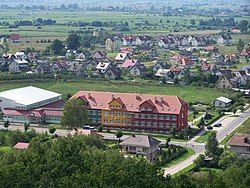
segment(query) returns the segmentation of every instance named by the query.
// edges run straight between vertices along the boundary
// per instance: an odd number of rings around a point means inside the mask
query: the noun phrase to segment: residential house
[[[174,76],[170,69],[158,69],[155,75],[155,77],[167,78],[165,79],[167,80],[171,80],[175,77]]]
[[[18,43],[19,42],[21,37],[19,36],[21,35],[16,34],[12,34],[9,36],[9,40],[14,43]]]
[[[37,65],[35,66],[33,71],[34,71],[35,74],[50,74],[51,72],[51,66],[49,61],[38,61]]]
[[[214,46],[206,46],[204,49],[205,52],[208,52],[213,53],[211,52],[215,53],[218,52],[218,48]]]
[[[214,63],[218,65],[223,64],[225,62],[225,58],[223,54],[217,53],[213,53],[211,57],[213,62]]]
[[[124,47],[120,49],[120,53],[129,54],[127,55],[132,56],[135,52],[135,48],[127,48],[129,47],[125,48]]]
[[[112,67],[110,68],[104,73],[104,77],[109,80],[117,80],[121,78],[121,76],[122,72],[121,72],[120,68],[116,67]]]
[[[122,39],[120,37],[116,36],[108,38],[107,38],[105,43],[105,47],[106,51],[116,51],[120,50],[120,49],[122,45]]]
[[[145,65],[143,64],[138,64],[134,66],[129,69],[129,74],[132,76],[144,76],[146,73],[147,69]]]
[[[226,108],[230,106],[232,102],[233,101],[225,97],[219,97],[215,99],[214,104],[215,107],[224,108]]]
[[[208,62],[203,62],[201,65],[201,70],[204,72],[216,73],[218,70],[218,69],[215,64],[207,63]]]
[[[135,135],[133,134],[127,138],[119,144],[123,153],[128,154],[133,154],[145,156],[148,160],[153,161],[156,157],[159,152],[159,147],[160,141],[154,138],[150,135]]]
[[[228,89],[237,88],[239,85],[239,79],[231,78],[229,78],[225,76],[221,77],[217,83],[217,88],[220,89]]]
[[[243,50],[240,55],[241,56],[247,59],[248,58],[250,58],[250,48],[246,48],[248,49]]]
[[[101,59],[100,60],[106,59],[106,53],[105,52],[97,51],[93,53],[92,58],[95,59],[99,59],[97,60]]]
[[[247,71],[241,70],[237,71],[235,71],[234,74],[236,78],[237,76],[240,80],[240,81],[239,85],[242,86],[246,86],[249,82],[250,84],[250,75]]]
[[[249,135],[234,135],[229,141],[228,143],[230,147],[230,151],[231,150],[237,154],[239,156],[249,158],[250,156],[250,139]]]
[[[39,53],[37,52],[29,52],[27,55],[27,59],[31,62],[37,61],[39,57]]]
[[[217,44],[222,45],[231,45],[232,43],[232,37],[229,35],[221,35],[219,36],[218,36],[217,40]]]
[[[77,51],[78,50],[73,50],[69,49],[69,51],[68,49],[65,55],[65,56],[67,59],[72,58],[72,57],[77,58],[79,54]]]
[[[122,38],[123,40],[123,45],[126,46],[135,46],[136,44],[136,37],[131,35],[129,36],[127,35]]]
[[[188,58],[186,57],[182,57],[181,59],[177,60],[177,64],[181,67],[187,68],[191,68],[194,64],[194,62]]]
[[[134,66],[138,64],[139,64],[141,63],[137,60],[127,59],[121,66],[121,68],[128,69],[129,69]]]
[[[84,68],[83,64],[77,63],[72,63],[68,69],[67,68],[67,72],[68,72],[72,75],[79,76],[77,77],[82,77],[86,76],[86,70]]]
[[[15,58],[18,59],[22,59],[26,60],[27,58],[26,54],[23,52],[16,52],[15,54]]]
[[[158,46],[161,48],[170,49],[174,49],[176,46],[175,42],[171,39],[167,38],[163,38],[158,42]]]
[[[13,60],[14,61],[9,62],[8,65],[8,71],[12,73],[19,73],[20,71],[18,62],[17,62]]]
[[[18,72],[22,70],[27,70],[28,66],[28,62],[26,60],[22,59],[14,59],[10,62],[9,67],[9,71],[10,69],[13,70],[9,72]],[[19,68],[17,69],[15,68],[16,66],[17,64]],[[16,70],[18,71],[15,71]]]
[[[147,35],[142,35],[144,36],[137,36],[136,39],[136,45],[141,46],[145,45],[146,46],[150,46],[152,43],[153,38],[152,37]]]
[[[99,64],[99,60],[95,59],[91,60],[87,60],[83,62],[84,68],[87,69],[91,69],[91,70],[95,69],[98,64]]]
[[[78,54],[76,60],[78,60],[82,61],[86,59],[86,57],[84,53],[82,52]]]
[[[107,61],[103,62],[103,60],[101,63],[100,61],[96,67],[96,71],[97,70],[102,74],[106,73],[107,70],[111,68],[112,68],[112,63]]]
[[[153,68],[154,73],[155,72],[160,69],[167,69],[168,67],[168,65],[164,62],[160,61],[156,61],[152,68]]]
[[[122,53],[118,53],[115,58],[116,65],[117,64],[123,64],[127,59],[131,59],[130,58],[129,54]]]
[[[66,73],[67,70],[69,66],[65,61],[57,61],[53,63],[51,67],[51,71],[57,73],[62,73],[62,74]]]
[[[174,76],[174,78],[182,79],[184,77],[186,73],[185,68],[181,67],[173,67],[170,69]]]
[[[13,146],[14,149],[21,150],[27,149],[29,147],[29,143],[23,142],[19,142]]]

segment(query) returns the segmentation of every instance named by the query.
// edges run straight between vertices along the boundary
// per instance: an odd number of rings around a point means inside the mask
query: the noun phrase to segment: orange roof
[[[80,91],[73,95],[71,99],[80,99],[84,100],[86,97],[87,101],[85,100],[86,104],[87,104],[86,108],[95,109],[110,110],[109,103],[112,101],[117,99],[117,103],[121,103],[122,109],[127,111],[134,112],[140,112],[142,108],[151,108],[153,113],[174,114],[179,114],[182,106],[186,105],[186,104],[183,100],[176,96],[166,96],[164,95],[158,96],[142,94],[128,93],[117,93],[109,92],[89,91]]]
[[[18,142],[14,147],[13,145],[13,148],[22,150],[23,149],[27,149],[29,145],[29,143],[22,142]]]

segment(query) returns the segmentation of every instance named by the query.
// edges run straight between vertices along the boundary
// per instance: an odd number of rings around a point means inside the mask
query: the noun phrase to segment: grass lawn
[[[195,142],[201,143],[205,143],[208,139],[208,138],[211,133],[212,132],[216,132],[214,131],[207,131],[207,132],[195,140]]]
[[[190,165],[181,170],[173,175],[174,176],[178,176],[186,173],[189,172],[194,169],[195,165],[194,163]]]
[[[250,132],[250,118],[248,118],[244,123],[230,134],[223,139],[220,143],[220,144],[226,145],[224,144],[228,144],[227,143],[234,134],[248,134],[249,136]]]
[[[195,151],[189,148],[187,148],[188,152],[181,156],[173,160],[169,163],[168,163],[163,167],[170,167],[179,163],[185,160],[191,156],[195,154]]]
[[[7,146],[3,146],[1,147],[0,148],[0,153],[8,153],[12,151],[12,148]]]
[[[195,118],[193,113],[193,112],[189,114],[188,117],[188,121],[191,122],[195,119],[196,119],[203,115],[205,113],[201,112],[197,112],[199,113],[195,115]]]
[[[180,97],[187,102],[193,102],[198,101],[210,103],[216,98],[220,96],[228,97],[229,93],[222,92],[216,89],[208,88],[197,87],[187,86],[174,86],[158,85],[154,82],[145,83],[147,82],[145,81],[142,83],[136,83],[120,81],[111,81],[89,80],[78,80],[74,82],[65,81],[67,82],[62,81],[57,83],[53,81],[45,82],[34,81],[12,82],[5,82],[1,83],[0,92],[5,90],[27,86],[33,85],[34,86],[61,93],[65,96],[69,93],[73,94],[80,90],[97,91],[123,92],[134,93],[150,94],[161,95],[176,95]]]
[[[211,171],[216,173],[220,173],[224,171],[223,170],[218,168],[210,168],[202,167],[204,168],[200,168],[199,172],[207,172]]]

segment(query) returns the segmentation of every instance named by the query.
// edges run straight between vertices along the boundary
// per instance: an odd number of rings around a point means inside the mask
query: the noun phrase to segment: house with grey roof
[[[159,150],[159,145],[160,141],[154,138],[150,135],[135,135],[133,134],[127,138],[119,144],[121,148],[121,151],[126,154],[135,154],[144,156],[151,161],[154,160]]]
[[[214,102],[214,106],[216,107],[225,108],[230,106],[232,102],[233,101],[225,97],[218,97]]]

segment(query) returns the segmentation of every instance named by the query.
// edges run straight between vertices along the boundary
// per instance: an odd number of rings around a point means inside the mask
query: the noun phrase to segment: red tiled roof
[[[8,37],[12,40],[20,40],[20,35],[16,34],[12,34]]]
[[[81,96],[85,96],[87,100],[86,103],[86,108],[96,109],[109,110],[110,110],[109,103],[115,98],[120,98],[124,104],[122,109],[125,110],[132,112],[140,112],[140,106],[147,101],[150,101],[150,106],[154,107],[152,111],[152,112],[156,113],[175,114],[179,114],[182,106],[187,104],[183,101],[183,100],[176,96],[158,96],[141,94],[129,93],[115,93],[109,92],[89,91],[80,91],[73,95],[71,99],[83,98]]]
[[[18,142],[14,147],[13,145],[13,148],[22,150],[23,149],[27,149],[29,145],[29,143],[22,142]]]
[[[121,67],[124,68],[129,68],[135,66],[138,62],[139,64],[138,60],[133,60],[127,59],[122,65]]]
[[[234,135],[229,141],[229,145],[232,146],[245,146],[249,147],[250,145],[250,141],[249,136],[242,136]]]

